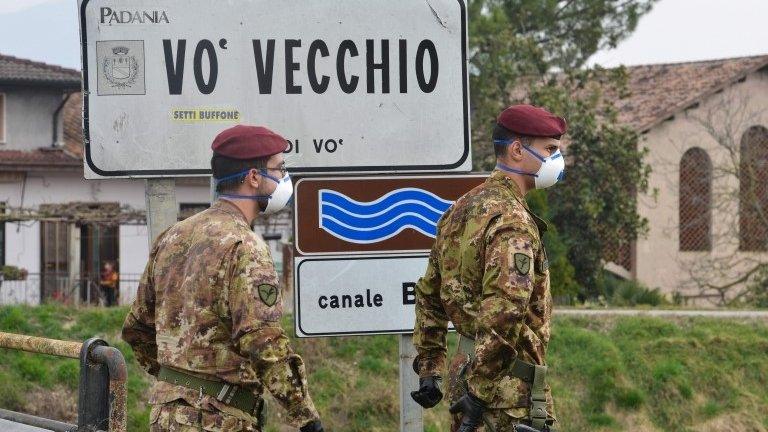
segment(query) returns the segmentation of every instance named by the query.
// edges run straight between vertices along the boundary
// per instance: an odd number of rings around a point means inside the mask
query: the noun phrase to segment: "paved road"
[[[617,309],[581,309],[555,308],[554,315],[593,316],[642,316],[665,317],[699,317],[736,319],[763,319],[768,320],[768,310],[657,310]]]
[[[0,431],[7,432],[45,432],[49,430],[43,429],[25,425],[4,420],[0,418]]]

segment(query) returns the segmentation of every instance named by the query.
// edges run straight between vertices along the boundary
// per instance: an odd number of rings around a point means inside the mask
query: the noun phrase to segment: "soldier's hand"
[[[315,420],[307,424],[300,428],[300,432],[324,432],[323,426],[319,420]]]
[[[463,415],[462,422],[459,427],[458,432],[474,432],[478,427],[482,425],[483,414],[486,408],[486,404],[469,393],[467,393],[449,408],[450,413],[455,414],[462,413]]]
[[[420,386],[419,390],[411,392],[411,396],[418,404],[425,408],[431,408],[437,405],[441,400],[443,396],[440,386],[442,379],[438,376],[429,376],[431,377],[420,378]]]

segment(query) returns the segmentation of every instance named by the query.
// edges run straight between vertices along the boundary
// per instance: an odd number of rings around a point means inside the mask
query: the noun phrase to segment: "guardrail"
[[[10,421],[47,429],[57,432],[91,432],[96,431],[125,432],[127,423],[126,414],[126,386],[127,372],[125,360],[121,352],[100,339],[92,338],[82,343],[0,332],[0,347],[10,349],[76,359],[80,360],[80,375],[78,397],[78,424],[75,425],[22,413],[0,409],[0,418]]]

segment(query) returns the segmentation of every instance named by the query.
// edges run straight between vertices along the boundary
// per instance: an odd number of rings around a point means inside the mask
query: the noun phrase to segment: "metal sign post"
[[[175,180],[171,178],[153,178],[147,180],[145,191],[145,198],[148,229],[149,229],[148,237],[150,252],[154,242],[160,234],[177,221],[178,215],[178,207],[176,202],[175,185]]]
[[[399,371],[400,393],[400,428],[401,432],[423,432],[423,408],[415,402],[410,395],[411,391],[419,390],[419,379],[418,375],[414,373],[412,365],[417,353],[413,343],[413,336],[410,334],[404,334],[398,336],[399,342]]]

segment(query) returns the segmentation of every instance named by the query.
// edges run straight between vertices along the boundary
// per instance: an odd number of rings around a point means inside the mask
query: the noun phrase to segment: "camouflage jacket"
[[[210,208],[174,225],[157,238],[139,285],[137,296],[123,326],[122,338],[131,345],[138,361],[149,373],[155,375],[161,365],[204,377],[216,377],[227,382],[250,388],[259,396],[265,388],[287,409],[289,424],[299,427],[319,417],[307,389],[306,373],[302,359],[292,351],[288,338],[279,323],[282,313],[281,296],[277,277],[268,247],[262,238],[251,230],[244,216],[233,204],[219,200]],[[256,421],[251,415],[222,404],[207,395],[201,398],[197,391],[159,381],[153,387],[150,403],[157,404],[182,399],[197,407],[209,406],[250,421]]]
[[[460,334],[475,339],[476,359],[466,375],[471,392],[495,409],[519,409],[521,416],[526,414],[529,406],[529,385],[509,373],[513,358],[544,365],[550,333],[550,321],[552,306],[547,258],[539,233],[546,230],[546,224],[530,212],[518,186],[500,171],[494,171],[486,181],[460,198],[441,218],[426,272],[416,286],[416,321],[414,340],[418,354],[419,376],[440,375],[445,366],[447,322],[451,321]],[[551,394],[547,386],[548,413],[552,413]]]

